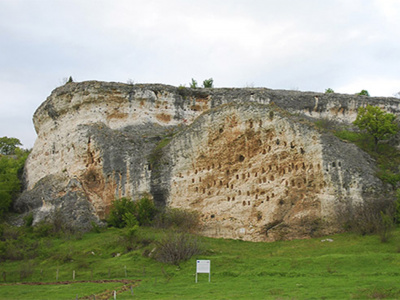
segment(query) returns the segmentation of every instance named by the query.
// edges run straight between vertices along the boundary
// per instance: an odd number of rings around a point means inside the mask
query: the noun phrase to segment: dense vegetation
[[[30,152],[19,147],[21,143],[18,139],[14,138],[2,137],[0,140],[0,220],[5,216],[3,215],[9,211],[12,203],[18,196],[20,194],[22,187],[22,178],[24,165],[29,153]]]

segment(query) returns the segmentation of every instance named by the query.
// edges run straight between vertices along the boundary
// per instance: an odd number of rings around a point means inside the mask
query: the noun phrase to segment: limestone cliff
[[[16,203],[15,208],[22,212],[32,211],[37,222],[58,210],[76,227],[88,228],[91,222],[105,217],[113,200],[124,196],[136,199],[145,194],[151,195],[157,204],[199,210],[204,222],[204,234],[218,237],[241,238],[248,240],[271,240],[309,236],[315,224],[323,220],[325,232],[334,231],[340,227],[332,222],[335,209],[338,205],[351,205],[383,193],[385,187],[375,176],[375,166],[369,157],[355,146],[342,142],[331,135],[319,132],[311,121],[315,118],[325,118],[343,122],[353,122],[359,106],[368,104],[378,105],[397,115],[400,109],[399,101],[395,99],[257,89],[191,89],[160,85],[133,85],[90,81],[81,83],[70,83],[55,90],[34,114],[34,122],[38,137],[26,166],[27,190]]]

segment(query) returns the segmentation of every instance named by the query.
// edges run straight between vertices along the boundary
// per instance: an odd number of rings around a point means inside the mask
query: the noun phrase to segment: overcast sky
[[[0,0],[0,136],[18,137],[26,148],[32,147],[36,136],[32,122],[32,115],[36,109],[56,87],[62,84],[64,78],[71,76],[77,81],[93,80],[144,83],[163,83],[177,86],[189,83],[192,77],[200,83],[205,79],[213,77],[215,87],[260,87],[322,92],[331,87],[335,92],[354,94],[366,88],[372,96],[391,96],[400,91],[400,0],[236,0],[69,0]]]

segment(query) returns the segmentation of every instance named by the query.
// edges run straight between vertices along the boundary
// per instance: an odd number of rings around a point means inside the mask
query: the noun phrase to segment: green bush
[[[156,215],[158,210],[156,208],[152,200],[151,201],[148,197],[144,197],[139,200],[135,202],[128,198],[123,198],[115,200],[113,204],[109,215],[107,219],[108,225],[114,227],[119,228],[123,228],[127,226],[132,226],[133,220],[137,221],[140,226],[147,226],[151,224]]]
[[[209,79],[207,79],[203,81],[203,87],[206,88],[213,88],[213,79],[211,78]]]
[[[155,206],[153,201],[146,197],[145,197],[141,199],[136,203],[136,218],[140,226],[146,225],[145,226],[151,225],[152,222],[156,215],[158,211]]]
[[[356,95],[363,96],[368,96],[369,97],[370,96],[368,91],[366,90],[362,90],[361,92]]]
[[[122,229],[122,232],[120,238],[120,242],[125,248],[127,252],[134,250],[144,247],[150,244],[153,240],[145,237],[140,230],[139,224],[134,215],[127,213],[124,217],[126,224],[126,228]]]
[[[107,224],[110,226],[118,228],[123,228],[127,225],[125,220],[124,219],[125,214],[129,213],[133,215],[137,214],[136,213],[136,205],[131,199],[127,198],[124,197],[116,200],[113,202],[111,210],[109,215],[107,219]]]
[[[330,88],[326,89],[325,92],[326,94],[333,93],[334,93],[334,90]]]
[[[24,225],[24,226],[29,228],[30,227],[32,226],[34,219],[33,215],[34,214],[30,213],[29,214],[23,217]]]
[[[139,241],[138,233],[139,227],[136,223],[136,225],[130,226],[129,226],[126,228],[124,228],[121,234],[121,241],[124,246],[128,252],[134,250]]]
[[[100,225],[94,221],[91,221],[91,225],[92,227],[91,232],[98,233],[100,233],[104,231],[105,229],[105,227],[101,225]]]
[[[38,237],[48,237],[54,235],[54,228],[52,224],[44,221],[42,221],[40,222],[34,226],[33,231],[34,234]]]
[[[385,211],[387,212],[380,211],[381,217],[381,225],[378,232],[382,243],[387,242],[388,242],[391,237],[392,237],[393,231],[395,227],[395,219],[393,214],[392,211]]]
[[[198,84],[196,80],[192,78],[190,84],[189,83],[190,88],[194,88],[192,89],[198,88]]]

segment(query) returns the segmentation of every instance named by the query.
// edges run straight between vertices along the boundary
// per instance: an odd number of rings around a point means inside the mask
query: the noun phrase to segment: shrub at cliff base
[[[181,232],[177,232],[171,231],[162,239],[156,243],[157,247],[156,250],[155,259],[159,261],[164,263],[171,264],[179,266],[179,262],[180,263],[189,259],[193,256],[197,254],[201,254],[202,252],[201,246],[198,238],[189,234]]]
[[[196,233],[200,228],[200,222],[199,213],[195,211],[191,211],[183,209],[175,208],[167,208],[161,212],[155,217],[154,223],[154,227],[167,229],[171,228],[177,231]]]
[[[129,215],[134,216],[138,222],[139,226],[147,226],[151,224],[156,215],[158,211],[153,202],[148,197],[144,197],[137,201],[132,201],[131,199],[123,197],[114,201],[109,215],[107,219],[108,225],[113,227],[120,228],[125,228],[128,224],[127,220],[131,217]]]

